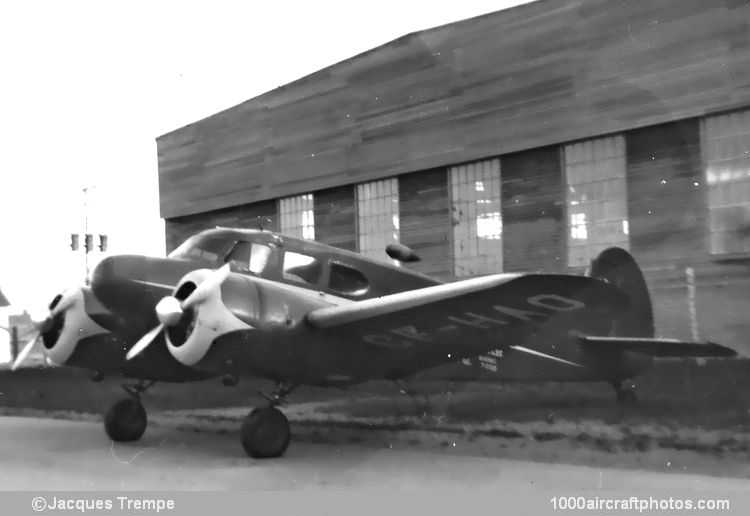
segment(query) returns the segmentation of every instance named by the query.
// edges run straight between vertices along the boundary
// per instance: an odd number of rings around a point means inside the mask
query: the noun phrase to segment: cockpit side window
[[[283,268],[283,278],[287,280],[306,283],[314,286],[318,285],[323,270],[321,261],[311,256],[301,254],[294,252],[288,251],[284,253]]]
[[[250,272],[257,275],[261,275],[268,267],[272,256],[272,250],[269,246],[255,242],[238,241],[227,256],[224,262],[231,263],[241,270]]]
[[[353,268],[337,263],[332,263],[330,271],[329,289],[350,296],[359,296],[364,294],[369,290],[369,285],[366,277],[359,271]]]

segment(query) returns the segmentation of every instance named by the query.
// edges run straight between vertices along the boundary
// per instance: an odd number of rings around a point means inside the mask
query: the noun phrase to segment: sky
[[[0,325],[7,325],[6,314],[39,310],[61,289],[82,282],[85,275],[85,255],[69,249],[70,233],[83,233],[86,219],[90,233],[106,233],[109,237],[108,254],[128,253],[164,255],[164,225],[159,216],[156,137],[411,32],[507,8],[523,1],[465,0],[461,2],[393,1],[364,2],[338,1],[236,2],[222,1],[20,1],[0,3],[0,151],[0,234],[0,287],[13,306],[0,310]],[[97,252],[88,255],[91,267],[104,255]],[[0,344],[7,336],[0,330]]]

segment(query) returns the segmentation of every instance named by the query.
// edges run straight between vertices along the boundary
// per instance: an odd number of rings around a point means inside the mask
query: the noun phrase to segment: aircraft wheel
[[[634,390],[626,389],[622,389],[617,392],[617,401],[622,404],[631,405],[635,404],[637,401],[637,395]]]
[[[147,417],[146,412],[139,400],[131,398],[125,398],[113,404],[106,414],[104,421],[105,430],[108,436],[114,441],[134,441],[140,439],[145,431],[147,424]]]
[[[247,415],[242,424],[240,434],[242,446],[248,455],[254,458],[268,458],[281,456],[287,448],[291,437],[291,432],[288,420],[284,414],[273,406],[261,409],[255,408]]]

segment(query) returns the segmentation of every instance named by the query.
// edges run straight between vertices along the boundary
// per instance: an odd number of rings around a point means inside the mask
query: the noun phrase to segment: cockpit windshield
[[[193,260],[197,259],[206,261],[214,264],[223,262],[224,258],[234,244],[233,240],[222,238],[212,237],[199,234],[191,237],[169,254],[168,258],[188,259]]]
[[[229,263],[237,270],[261,276],[268,270],[273,270],[276,264],[275,255],[272,248],[273,244],[269,245],[237,238],[237,235],[229,236],[222,236],[199,234],[190,238],[168,255],[172,258],[194,260],[202,260],[210,263],[212,267],[217,267],[225,263]]]

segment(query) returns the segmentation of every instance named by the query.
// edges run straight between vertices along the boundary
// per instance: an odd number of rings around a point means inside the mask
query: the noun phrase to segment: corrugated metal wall
[[[446,169],[442,168],[398,177],[400,200],[399,205],[401,228],[401,242],[415,250],[423,260],[409,265],[414,270],[443,279],[453,278],[453,264],[451,248],[450,204]]]
[[[248,204],[226,209],[165,220],[166,252],[170,252],[195,233],[218,226],[229,227],[258,228],[260,223],[266,229],[276,231],[280,230],[276,199],[257,203]]]
[[[357,251],[356,210],[354,188],[350,185],[341,187],[318,191],[314,195],[314,221],[316,235],[315,239],[326,244],[353,251]]]
[[[703,177],[698,119],[691,119],[627,132],[627,157],[628,207],[631,231],[631,249],[636,257],[649,264],[682,262],[699,259],[707,255],[705,225],[706,217],[705,184]]]
[[[559,146],[551,146],[502,156],[502,201],[504,265],[505,271],[534,271],[561,272],[566,269],[566,247],[565,198]]]

